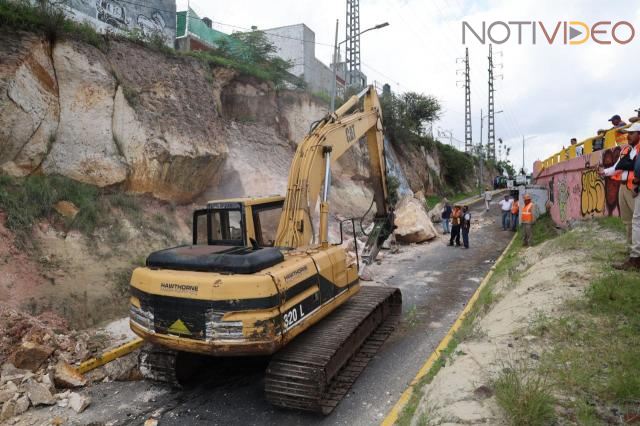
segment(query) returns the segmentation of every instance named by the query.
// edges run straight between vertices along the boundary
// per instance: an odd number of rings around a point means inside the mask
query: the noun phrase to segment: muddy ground
[[[264,399],[262,376],[269,359],[225,360],[225,377],[215,374],[220,369],[206,368],[199,376],[197,381],[181,391],[143,381],[98,383],[84,390],[92,396],[92,405],[80,415],[57,407],[29,411],[18,424],[41,424],[54,418],[67,424],[142,424],[149,418],[157,418],[161,425],[205,424],[209,425],[224,424],[281,424],[292,425],[323,424],[368,425],[380,422],[455,320],[485,275],[513,236],[511,232],[501,231],[498,220],[499,211],[495,206],[487,214],[481,205],[472,208],[473,220],[470,250],[447,246],[444,237],[426,244],[401,246],[399,254],[384,252],[381,264],[371,265],[369,272],[376,280],[367,284],[391,285],[400,287],[403,293],[403,319],[398,329],[389,339],[358,380],[347,396],[331,415],[326,417],[272,408]]]

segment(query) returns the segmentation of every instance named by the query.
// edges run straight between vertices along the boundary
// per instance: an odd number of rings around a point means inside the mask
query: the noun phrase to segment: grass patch
[[[640,280],[637,274],[608,271],[594,281],[587,290],[583,299],[570,305],[571,311],[566,315],[550,322],[547,331],[547,340],[552,348],[541,359],[541,373],[553,379],[554,386],[560,393],[577,397],[569,406],[581,424],[599,424],[606,422],[601,413],[606,414],[611,406],[620,407],[622,412],[627,414],[640,412],[638,404],[640,400],[640,318]]]
[[[550,394],[548,384],[544,378],[521,363],[510,362],[492,383],[498,405],[504,409],[512,425],[529,425],[534,426],[551,424],[555,418],[554,399]]]
[[[603,228],[619,233],[624,234],[626,233],[626,228],[620,217],[614,216],[607,216],[605,217],[601,217],[596,219],[597,223]]]
[[[68,37],[85,42],[101,49],[106,47],[105,38],[101,35],[90,25],[86,23],[80,23],[67,18],[59,7],[47,1],[40,1],[37,6],[32,6],[26,1],[16,1],[0,0],[0,27],[6,27],[14,29],[34,32],[43,34],[49,41],[54,42],[60,38]]]
[[[551,218],[549,214],[544,214],[539,216],[534,224],[533,228],[532,245],[538,245],[559,235],[555,224]]]
[[[102,189],[61,176],[31,176],[24,178],[14,178],[0,175],[0,209],[7,214],[6,226],[16,235],[16,243],[20,248],[33,247],[32,228],[38,221],[46,219],[68,230],[77,230],[88,237],[92,237],[98,228],[108,228],[107,242],[116,247],[128,240],[129,234],[124,228],[124,217],[136,228],[144,233],[152,232],[163,237],[171,243],[174,239],[172,222],[161,213],[155,213],[149,217],[145,216],[139,197],[120,192],[108,193]],[[59,201],[70,201],[79,209],[74,219],[63,218],[55,212],[54,205]],[[114,214],[114,210],[119,211],[122,215]]]
[[[74,220],[65,220],[68,227],[72,229],[76,229],[86,234],[91,234],[97,226],[106,225],[107,217],[98,202],[100,191],[96,187],[61,176],[31,176],[24,179],[16,179],[4,176],[0,178],[0,207],[7,215],[7,227],[15,232],[17,241],[20,245],[28,244],[32,226],[36,221],[53,215],[55,203],[63,200],[70,201],[80,209]]]

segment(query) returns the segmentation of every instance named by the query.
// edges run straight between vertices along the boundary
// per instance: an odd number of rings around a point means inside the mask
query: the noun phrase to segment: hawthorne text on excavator
[[[132,330],[147,342],[140,356],[141,369],[146,377],[176,384],[188,363],[180,362],[193,353],[218,357],[272,355],[265,377],[266,400],[277,406],[327,413],[332,411],[392,331],[401,311],[401,293],[396,287],[360,286],[357,262],[350,258],[340,244],[330,244],[328,234],[331,165],[362,138],[366,138],[376,210],[373,229],[364,248],[364,262],[374,259],[382,243],[393,231],[393,213],[388,203],[382,127],[382,112],[375,88],[369,87],[315,124],[298,146],[289,173],[286,196],[229,199],[209,202],[206,208],[195,211],[193,217],[193,243],[152,253],[147,259],[145,267],[135,269],[131,279],[130,323]],[[320,196],[318,235],[314,235],[313,216]]]

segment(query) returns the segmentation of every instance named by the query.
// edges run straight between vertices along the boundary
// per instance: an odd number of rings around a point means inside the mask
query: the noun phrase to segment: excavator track
[[[138,363],[141,374],[144,378],[169,385],[176,388],[182,388],[183,384],[193,377],[199,366],[202,365],[202,358],[198,355],[174,350],[150,343],[146,343],[142,348],[138,356]]]
[[[177,374],[178,358],[179,352],[174,350],[169,349],[148,343],[142,347],[138,357],[138,363],[141,374],[146,379],[164,383],[177,388],[181,387]]]
[[[400,290],[396,288],[369,286],[362,286],[358,294],[316,325],[298,337],[274,355],[267,369],[265,380],[265,391],[267,400],[273,405],[286,408],[316,412],[328,415],[338,404],[393,330],[401,314],[402,300]]]

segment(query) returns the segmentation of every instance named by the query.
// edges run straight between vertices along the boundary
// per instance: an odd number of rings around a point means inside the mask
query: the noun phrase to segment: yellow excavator
[[[132,330],[147,342],[139,357],[141,371],[145,377],[175,384],[181,380],[181,372],[194,365],[185,359],[194,353],[220,357],[272,355],[265,376],[266,400],[277,406],[326,413],[332,411],[392,331],[401,311],[401,293],[397,288],[359,285],[358,259],[351,259],[342,246],[343,228],[350,220],[340,222],[341,242],[329,243],[329,193],[331,185],[331,164],[364,137],[368,148],[376,214],[364,250],[364,263],[373,260],[382,243],[393,231],[393,212],[388,203],[382,127],[382,112],[375,88],[368,87],[337,110],[312,125],[310,132],[298,146],[289,173],[286,196],[229,199],[209,202],[206,207],[193,212],[193,243],[149,254],[145,267],[137,268],[131,277],[130,322]],[[319,196],[319,228],[316,236],[313,224]],[[352,230],[355,234],[355,220],[350,218]]]

